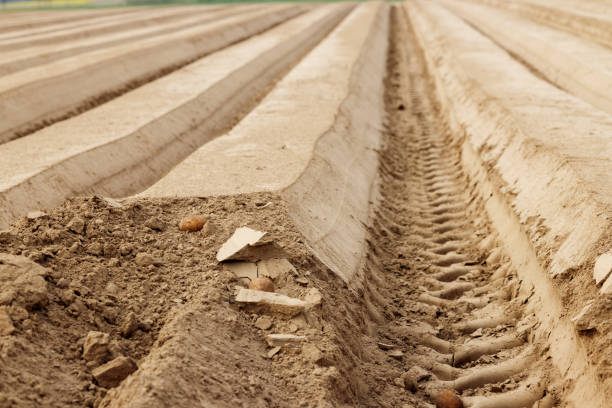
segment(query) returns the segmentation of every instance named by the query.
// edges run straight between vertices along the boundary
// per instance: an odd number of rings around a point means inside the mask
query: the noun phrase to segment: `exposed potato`
[[[195,216],[189,216],[182,219],[181,220],[178,227],[180,231],[184,231],[195,232],[200,231],[204,226],[209,219],[206,217],[194,215]]]
[[[250,282],[249,287],[249,289],[270,292],[274,292],[275,290],[274,284],[272,280],[266,277],[258,277]]]
[[[444,389],[437,394],[434,399],[434,403],[436,404],[436,408],[463,408],[464,406],[461,400],[453,390],[448,389]]]

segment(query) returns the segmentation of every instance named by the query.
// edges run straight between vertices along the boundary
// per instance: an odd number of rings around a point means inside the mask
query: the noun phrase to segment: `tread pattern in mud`
[[[441,389],[454,389],[469,407],[519,407],[553,403],[555,397],[547,388],[546,374],[551,369],[541,360],[542,349],[531,342],[531,329],[536,323],[528,308],[529,291],[517,278],[510,263],[497,244],[473,190],[461,169],[460,151],[443,120],[422,57],[405,16],[396,11],[392,19],[398,40],[394,42],[389,59],[389,77],[387,81],[388,138],[381,162],[381,204],[374,222],[375,257],[370,266],[394,272],[394,303],[386,315],[397,317],[380,331],[382,342],[404,342],[398,345],[410,349],[408,378],[415,384],[414,392],[424,400],[432,400]]]

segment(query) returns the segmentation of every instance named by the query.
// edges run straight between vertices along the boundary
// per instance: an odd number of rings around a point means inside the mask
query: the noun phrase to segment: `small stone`
[[[85,226],[85,222],[82,218],[78,217],[75,217],[71,219],[71,221],[67,224],[66,228],[70,231],[78,234],[82,234],[84,232]]]
[[[260,316],[255,322],[255,326],[260,329],[263,330],[267,330],[271,328],[273,323],[272,319],[270,317],[264,316]]]
[[[594,267],[593,275],[597,285],[605,280],[612,272],[612,253],[606,253],[599,256],[596,261]]]
[[[404,388],[404,383],[403,379],[398,377],[394,379],[394,384],[397,386],[401,388]]]
[[[41,218],[47,215],[47,214],[41,211],[32,211],[27,213],[27,218],[31,220],[35,220],[36,219]]]
[[[397,350],[390,350],[388,353],[389,356],[396,359],[402,359],[404,355],[404,354],[401,350]]]
[[[166,225],[163,221],[156,217],[152,217],[146,221],[144,225],[148,228],[155,231],[163,231],[166,229]]]
[[[386,343],[378,342],[377,343],[378,347],[383,350],[388,351],[386,350],[391,350],[395,348],[395,345]]]
[[[109,354],[110,336],[106,333],[91,331],[86,336],[83,346],[83,360],[99,363],[101,363],[105,361]]]
[[[464,406],[461,400],[453,390],[448,389],[444,389],[437,394],[434,398],[434,402],[437,408],[463,408]]]
[[[137,370],[137,365],[131,358],[125,357],[118,357],[113,360],[101,366],[96,368],[92,371],[92,375],[100,386],[107,388],[112,388],[117,386],[127,377],[132,373]]]
[[[7,304],[15,303],[30,310],[44,306],[48,303],[48,297],[47,284],[44,278],[48,275],[48,270],[40,265],[25,257],[6,254],[0,254],[0,304]]]
[[[236,302],[252,308],[258,311],[281,314],[283,315],[294,316],[304,311],[309,304],[299,299],[292,298],[281,294],[240,288],[236,296]]]
[[[229,260],[235,260],[255,262],[273,258],[286,258],[286,253],[273,242],[263,240],[266,232],[257,231],[247,227],[242,227],[235,230],[234,234],[222,245],[217,254],[217,260],[221,262]]]
[[[281,350],[281,349],[280,345],[269,350],[266,355],[267,358],[270,359],[275,355]]]
[[[306,336],[301,336],[289,334],[270,334],[266,336],[266,341],[271,347],[293,345],[298,344],[303,342],[307,340]]]
[[[266,234],[265,232],[259,231],[246,227],[242,227],[235,230],[234,234],[222,245],[217,254],[217,260],[220,262],[231,259],[240,260],[231,257],[246,247],[257,244]]]
[[[139,323],[135,313],[131,312],[127,314],[121,327],[121,332],[122,336],[127,338],[131,336],[139,327]]]
[[[274,292],[275,289],[274,284],[272,280],[266,277],[258,277],[250,282],[249,285],[249,289],[254,290],[256,290],[268,292]]]
[[[14,327],[10,316],[5,305],[0,308],[0,336],[7,336],[13,334],[15,331],[15,327]]]
[[[201,230],[207,222],[209,218],[205,217],[196,215],[192,215],[184,218],[180,220],[178,227],[180,231],[196,232]]]

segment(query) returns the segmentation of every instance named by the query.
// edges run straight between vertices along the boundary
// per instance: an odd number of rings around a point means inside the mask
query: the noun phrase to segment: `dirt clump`
[[[103,365],[96,368],[92,371],[92,374],[97,383],[106,388],[113,388],[120,384],[127,376],[136,371],[137,367],[134,361],[126,357],[118,357]]]
[[[376,367],[387,358],[367,334],[370,320],[362,295],[352,290],[314,257],[291,221],[285,204],[277,195],[264,193],[210,198],[164,199],[129,199],[118,204],[99,197],[74,198],[34,219],[23,217],[0,235],[0,252],[3,258],[2,269],[12,291],[3,297],[7,319],[2,320],[7,336],[0,337],[0,357],[4,364],[0,376],[0,405],[10,407],[105,407],[121,400],[123,387],[147,378],[154,365],[166,380],[188,385],[195,378],[223,378],[223,388],[199,390],[202,401],[227,400],[227,406],[332,406],[373,404],[381,398],[369,396],[370,390],[381,390],[402,372],[379,374]],[[277,293],[259,292],[298,300],[304,304],[300,312],[291,316],[265,313],[245,308],[235,301],[238,289],[247,290],[248,284],[218,262],[215,254],[236,229],[245,226],[268,233],[264,246],[283,257],[254,261],[274,284]],[[187,234],[161,225],[176,225],[185,213],[206,214],[216,227]],[[154,406],[173,405],[181,390],[158,381],[145,387],[160,387],[159,398],[149,402]],[[404,400],[405,391],[397,389],[396,395],[385,397],[387,407]],[[266,334],[281,335],[282,346],[268,346]],[[16,281],[11,268],[23,268],[26,278]],[[372,368],[353,373],[353,367],[364,364]],[[205,345],[207,351],[193,348],[197,344]],[[305,341],[286,342],[291,336]],[[194,351],[189,361],[182,359]],[[160,356],[170,356],[158,364]]]

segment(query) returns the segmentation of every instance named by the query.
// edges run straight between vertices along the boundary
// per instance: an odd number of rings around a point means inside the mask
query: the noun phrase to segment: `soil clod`
[[[110,353],[110,338],[109,334],[95,331],[90,331],[87,335],[84,343],[82,357],[87,361],[102,363],[106,360]]]
[[[12,334],[15,332],[15,328],[6,307],[4,306],[0,306],[0,336],[7,336]]]
[[[118,385],[128,376],[132,373],[137,370],[137,365],[131,358],[125,357],[118,357],[113,360],[93,370],[92,375],[100,386],[107,388],[112,388]]]

